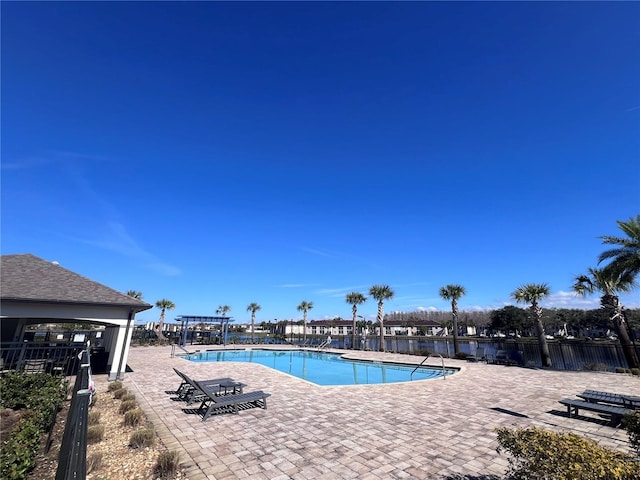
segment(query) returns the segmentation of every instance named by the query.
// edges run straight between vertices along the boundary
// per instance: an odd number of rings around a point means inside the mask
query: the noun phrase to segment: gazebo
[[[152,308],[150,304],[134,298],[64,268],[56,262],[50,262],[30,254],[0,256],[0,316],[1,350],[6,350],[13,345],[25,343],[25,333],[28,325],[50,323],[79,323],[100,325],[104,326],[103,346],[107,357],[108,380],[122,379],[125,373],[130,342],[136,313]]]

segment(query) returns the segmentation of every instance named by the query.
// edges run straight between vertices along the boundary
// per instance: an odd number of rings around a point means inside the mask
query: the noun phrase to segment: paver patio
[[[179,357],[171,357],[171,347],[134,347],[130,351],[128,364],[134,371],[126,374],[124,384],[134,392],[141,406],[168,447],[179,451],[190,480],[255,479],[417,479],[469,477],[503,475],[508,457],[496,453],[497,442],[494,429],[503,426],[537,426],[559,431],[569,431],[592,438],[603,445],[629,451],[627,432],[609,426],[595,416],[584,415],[594,420],[567,418],[565,409],[557,401],[588,389],[640,395],[640,378],[627,375],[597,372],[571,372],[528,369],[446,359],[446,365],[461,368],[460,372],[446,378],[384,385],[318,386],[258,364],[234,362],[195,363]],[[184,413],[185,403],[174,401],[166,391],[175,390],[180,382],[173,366],[195,379],[231,377],[246,384],[245,391],[260,390],[271,393],[267,410],[252,408],[233,414],[215,415],[203,423],[199,415]],[[424,358],[398,354],[338,350],[355,358],[418,363]],[[426,364],[440,366],[440,358],[432,358]]]

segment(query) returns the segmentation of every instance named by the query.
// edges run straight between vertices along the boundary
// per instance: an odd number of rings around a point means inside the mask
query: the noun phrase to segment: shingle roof
[[[149,304],[134,298],[75,273],[56,264],[42,259],[31,254],[0,255],[0,300],[5,301],[37,302],[75,304],[89,304],[109,306],[124,306],[133,308],[139,312],[153,307]]]

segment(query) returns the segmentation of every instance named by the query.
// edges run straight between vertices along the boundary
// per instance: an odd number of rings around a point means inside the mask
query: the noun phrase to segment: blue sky
[[[309,319],[351,317],[344,295],[378,284],[390,285],[396,296],[385,304],[386,312],[450,308],[438,295],[439,288],[452,282],[466,287],[461,310],[496,308],[512,303],[510,293],[524,283],[548,283],[553,291],[544,306],[596,308],[599,299],[580,300],[569,292],[573,277],[594,265],[603,247],[599,235],[618,235],[617,222],[640,213],[640,3],[634,2],[317,2],[2,2],[2,104],[1,221],[3,254],[32,253],[121,291],[140,290],[149,304],[166,297],[177,305],[168,320],[177,315],[213,315],[218,305],[230,305],[236,322],[249,322],[248,303],[259,302],[258,321],[302,318],[296,307],[303,299],[314,303]],[[377,305],[370,299],[359,311],[374,320]],[[140,321],[156,321],[160,312],[155,308],[137,316]],[[623,298],[627,306],[640,307],[637,291]]]

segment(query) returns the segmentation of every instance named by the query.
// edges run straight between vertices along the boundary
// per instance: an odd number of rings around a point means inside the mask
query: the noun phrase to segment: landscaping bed
[[[94,377],[97,393],[94,397],[89,414],[102,432],[101,439],[87,446],[87,473],[86,480],[153,480],[157,479],[188,480],[183,471],[174,460],[166,462],[167,456],[176,452],[169,452],[160,439],[153,431],[153,427],[141,413],[137,425],[125,425],[121,399],[123,395],[119,391],[119,399],[114,395],[115,391],[109,391],[109,385],[105,378]],[[58,457],[71,401],[70,394],[62,402],[50,435],[45,431],[40,437],[40,443],[35,458],[35,467],[22,477],[28,480],[55,480],[58,463]],[[19,424],[19,420],[25,415],[26,409],[16,410],[5,408],[2,412],[2,430],[0,434],[3,442]],[[150,441],[136,448],[130,446],[132,435],[142,429],[151,432]],[[164,462],[158,469],[159,461]],[[51,446],[46,452],[47,445]]]

